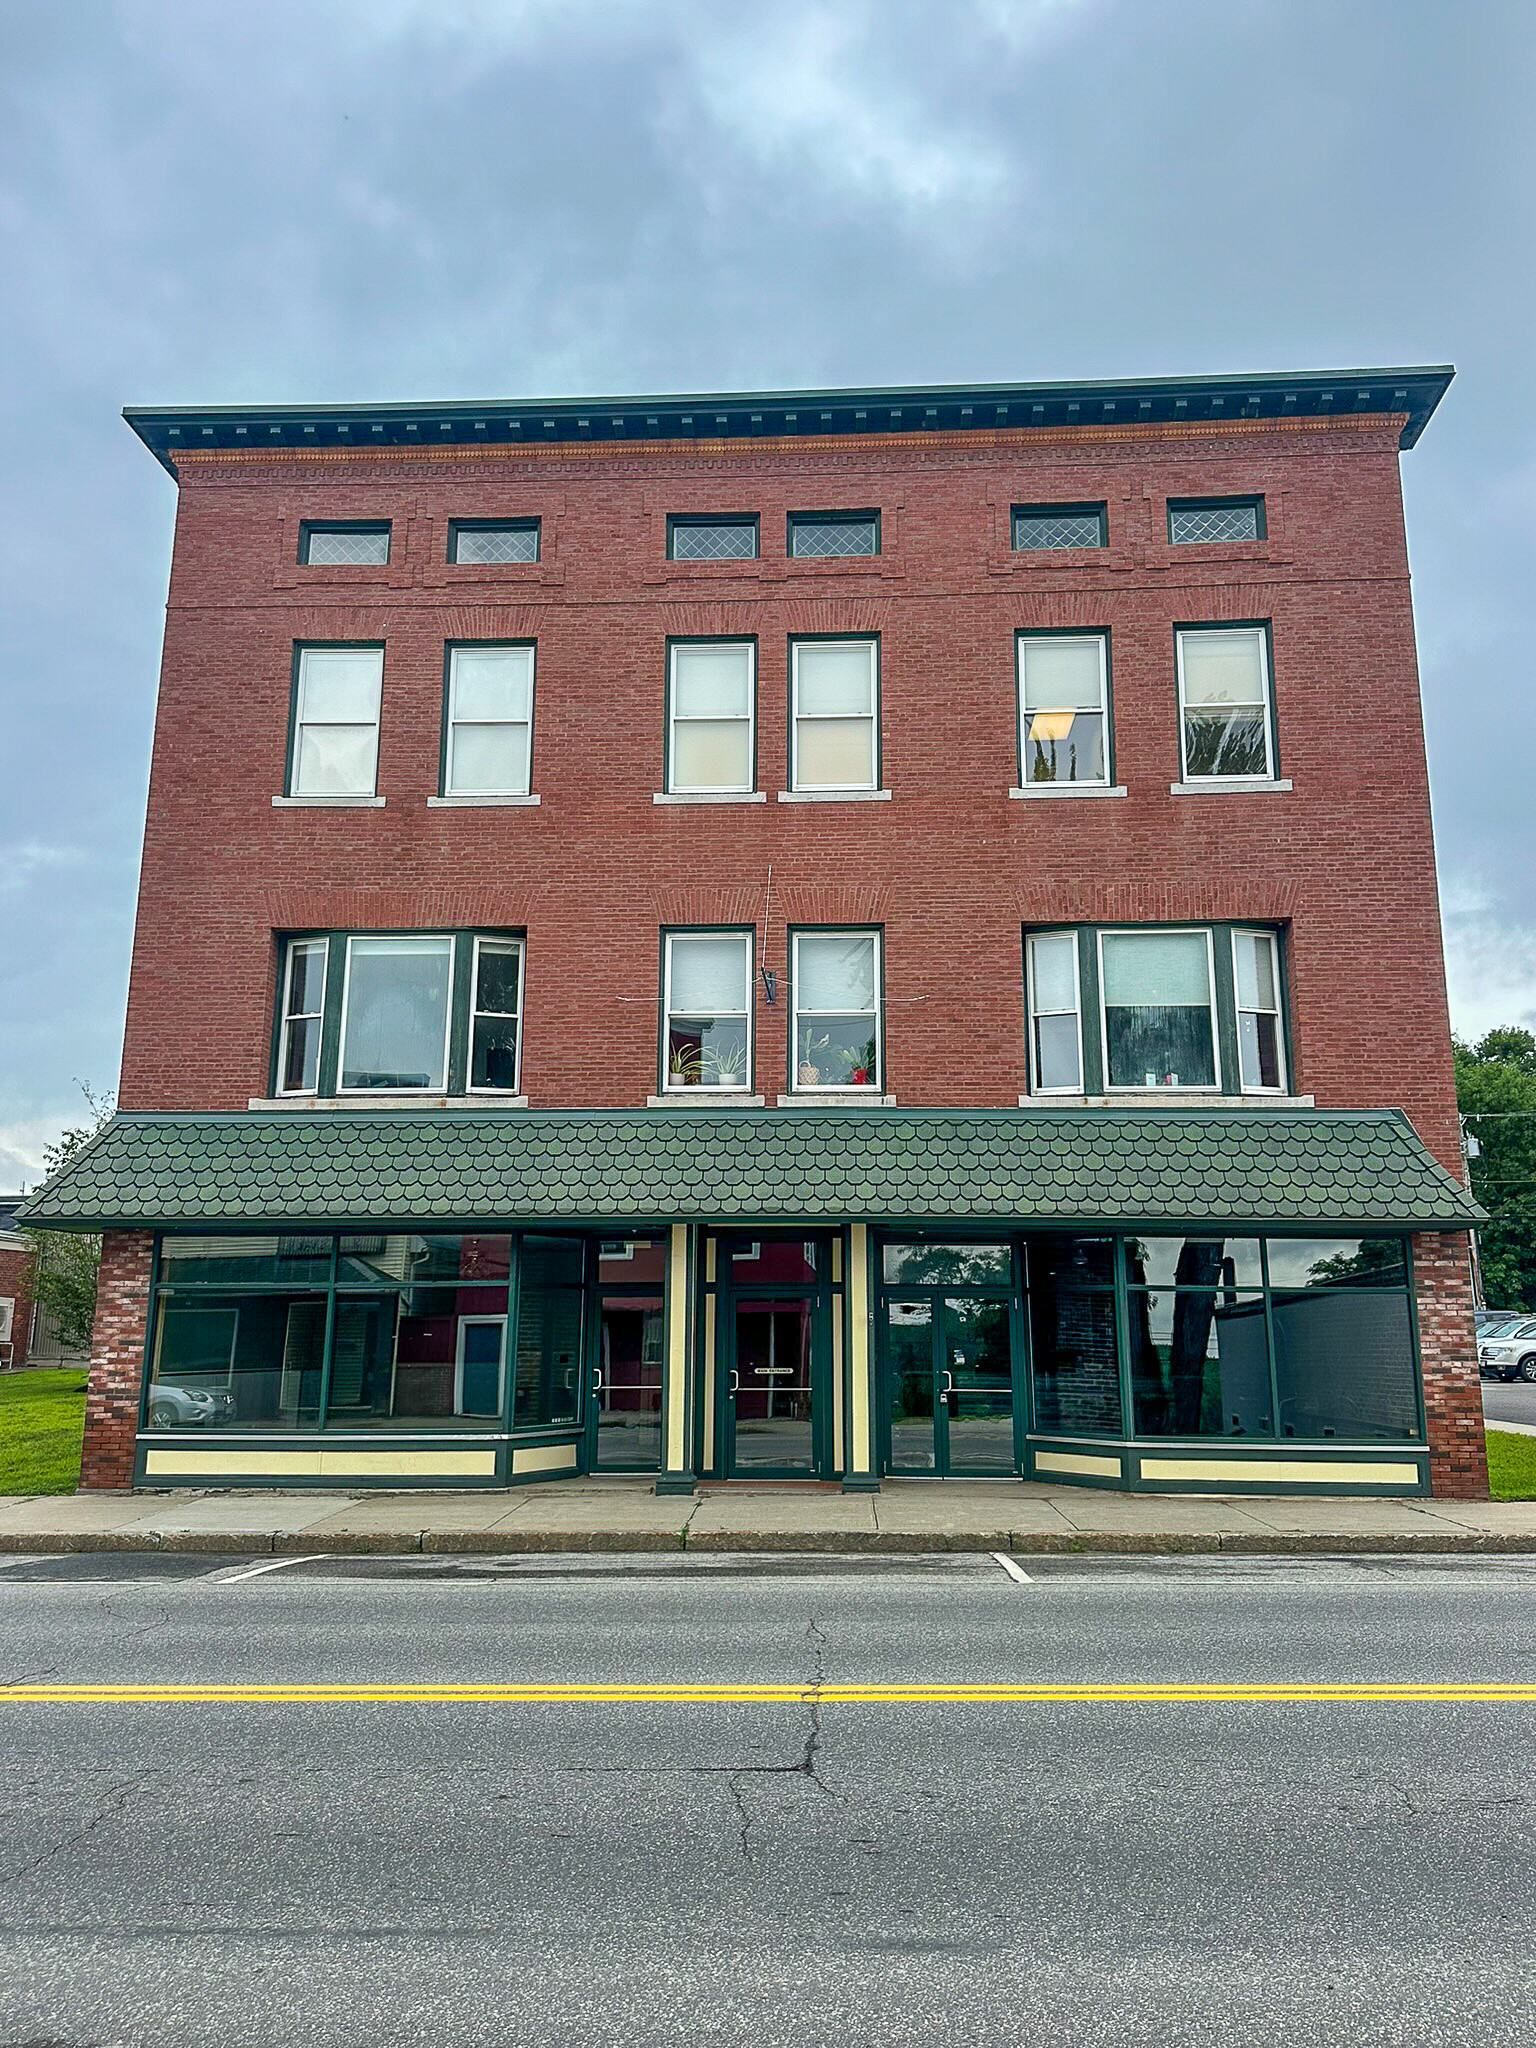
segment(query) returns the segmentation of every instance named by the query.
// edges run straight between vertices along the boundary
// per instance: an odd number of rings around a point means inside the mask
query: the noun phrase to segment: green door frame
[[[721,1478],[833,1478],[831,1338],[831,1230],[719,1232],[717,1236],[716,1273],[715,1476]],[[735,1464],[735,1408],[732,1383],[736,1372],[736,1305],[748,1301],[810,1300],[811,1306],[811,1400],[812,1454],[810,1471],[800,1467],[757,1465],[738,1471]],[[742,1237],[754,1242],[785,1241],[816,1244],[816,1278],[812,1281],[736,1285],[730,1247]]]
[[[664,1415],[659,1409],[656,1423],[659,1447],[657,1459],[648,1463],[599,1461],[602,1353],[601,1302],[606,1298],[622,1300],[633,1299],[636,1305],[659,1296],[662,1302],[663,1332],[664,1338],[667,1289],[666,1275],[653,1285],[632,1281],[603,1283],[600,1278],[602,1239],[589,1240],[585,1280],[585,1329],[583,1349],[582,1419],[582,1472],[660,1472],[664,1459]],[[661,1373],[665,1385],[665,1356]]]
[[[962,1283],[886,1284],[881,1279],[883,1239],[875,1247],[876,1301],[875,1330],[880,1470],[891,1473],[891,1366],[887,1304],[893,1300],[925,1301],[931,1305],[930,1331],[933,1383],[934,1477],[954,1476],[949,1454],[948,1411],[940,1424],[940,1377],[947,1369],[946,1299],[988,1300],[1005,1304],[1008,1313],[1013,1411],[1013,1471],[1023,1472],[1032,1417],[1032,1385],[1021,1240],[1015,1235],[976,1241],[1009,1247],[1013,1281],[969,1286]],[[893,1242],[965,1242],[953,1232],[914,1230],[910,1232],[888,1232]]]

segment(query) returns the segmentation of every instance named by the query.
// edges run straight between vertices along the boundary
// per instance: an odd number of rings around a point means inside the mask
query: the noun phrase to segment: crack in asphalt
[[[85,1842],[108,1819],[120,1817],[133,1793],[154,1774],[139,1770],[128,1778],[116,1782],[108,1787],[98,1796],[91,1812],[83,1822],[72,1827],[56,1841],[30,1860],[0,1874],[0,1885],[11,1884],[34,1876],[59,1856]]]

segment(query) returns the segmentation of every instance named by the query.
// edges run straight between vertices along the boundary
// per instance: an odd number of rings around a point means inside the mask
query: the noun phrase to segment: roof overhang
[[[1484,1219],[1472,1197],[1435,1160],[1399,1111],[1128,1109],[927,1110],[377,1111],[120,1114],[24,1206],[23,1221],[52,1229],[466,1228],[519,1223],[618,1226],[677,1221],[710,1224],[916,1224],[1149,1229],[1161,1224],[1270,1230],[1465,1230]]]
[[[1387,416],[1400,419],[1400,446],[1412,448],[1455,374],[1448,365],[1307,372],[1047,382],[322,406],[128,407],[123,417],[173,475],[178,457],[189,452],[362,448],[757,440],[1042,428],[1166,426],[1193,423]]]

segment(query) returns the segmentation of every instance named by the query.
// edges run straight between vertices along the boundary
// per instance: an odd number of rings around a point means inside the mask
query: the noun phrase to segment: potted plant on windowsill
[[[876,1047],[874,1039],[870,1039],[860,1048],[842,1050],[839,1055],[847,1067],[846,1086],[857,1088],[874,1086],[876,1067]]]
[[[797,1082],[801,1087],[821,1085],[822,1077],[819,1058],[830,1047],[830,1034],[822,1034],[818,1036],[807,1028],[801,1040],[800,1057],[797,1068]]]
[[[704,1065],[701,1049],[694,1043],[680,1043],[670,1047],[668,1061],[668,1087],[697,1086],[702,1082]]]
[[[745,1088],[747,1084],[747,1055],[744,1041],[737,1039],[710,1049],[704,1056],[703,1071],[713,1085],[722,1088]]]

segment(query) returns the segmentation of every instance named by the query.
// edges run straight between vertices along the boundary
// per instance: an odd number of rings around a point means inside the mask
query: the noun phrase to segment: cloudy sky
[[[736,0],[0,0],[0,1189],[37,1176],[43,1144],[116,1077],[174,488],[117,417],[123,403],[321,402],[1148,374],[1454,361],[1458,381],[1405,471],[1456,1025],[1536,1020],[1536,714],[1527,608],[1536,585],[1536,427],[1531,419],[1536,8],[1516,0]],[[1348,676],[1339,677],[1339,746],[1350,746]]]

